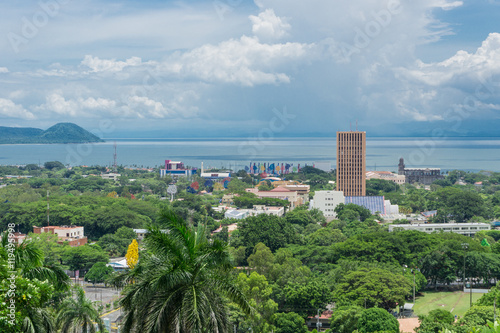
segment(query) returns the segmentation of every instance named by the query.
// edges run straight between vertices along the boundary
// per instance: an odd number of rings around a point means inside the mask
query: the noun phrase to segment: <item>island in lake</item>
[[[28,128],[6,127],[0,126],[0,144],[52,144],[75,143],[105,142],[103,140],[79,126],[72,123],[59,123],[45,130],[34,128]]]

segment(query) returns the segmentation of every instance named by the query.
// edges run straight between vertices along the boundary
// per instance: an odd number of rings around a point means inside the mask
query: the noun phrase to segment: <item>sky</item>
[[[59,122],[73,122],[103,137],[233,137],[333,136],[339,130],[359,129],[371,136],[500,136],[500,0],[348,0],[213,0],[209,1],[123,0],[18,0],[1,3],[0,10],[0,126],[47,128]]]

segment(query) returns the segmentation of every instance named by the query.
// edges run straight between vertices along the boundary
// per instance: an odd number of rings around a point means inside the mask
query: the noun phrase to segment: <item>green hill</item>
[[[40,129],[32,128],[24,128],[4,127],[0,126],[0,144],[44,144],[67,143],[77,143],[104,142],[100,138],[89,132],[77,125],[72,123],[59,123],[44,131]]]

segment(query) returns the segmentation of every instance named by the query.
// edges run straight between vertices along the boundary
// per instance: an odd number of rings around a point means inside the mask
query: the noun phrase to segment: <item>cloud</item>
[[[157,101],[151,99],[147,97],[131,96],[129,99],[129,106],[132,111],[138,109],[144,111],[142,112],[136,111],[136,115],[141,118],[145,118],[143,112],[145,111],[146,115],[150,116],[154,118],[162,118],[166,117],[169,113],[167,109],[163,105],[163,104]]]
[[[252,31],[255,35],[264,40],[268,40],[279,39],[287,35],[287,32],[291,29],[291,25],[286,22],[286,20],[276,16],[273,9],[268,8],[257,16],[250,15],[249,17],[253,25],[252,27]]]
[[[67,99],[59,93],[55,92],[50,94],[46,98],[46,103],[36,108],[38,109],[55,113],[59,115],[75,117],[86,116],[91,116],[93,113],[88,111],[97,111],[110,110],[116,107],[116,102],[108,99],[91,97],[87,98]],[[99,115],[97,112],[95,116]]]
[[[463,5],[463,1],[458,1],[448,2],[444,0],[440,2],[442,3],[437,2],[439,3],[435,6],[439,7],[444,10],[450,10],[454,9]]]
[[[0,67],[0,74],[3,73],[9,73],[9,72],[8,68],[4,67]]]
[[[482,43],[475,53],[469,53],[462,50],[458,51],[455,55],[441,62],[429,63],[425,63],[418,60],[413,68],[400,68],[399,72],[408,78],[416,80],[430,86],[454,85],[464,80],[472,80],[477,83],[479,81],[500,73],[500,33],[491,33]]]
[[[178,55],[177,59],[168,60],[161,65],[160,69],[168,72],[177,73],[182,76],[198,78],[208,82],[217,82],[234,83],[249,87],[261,84],[277,84],[290,82],[290,77],[285,73],[276,71],[273,69],[287,63],[297,61],[305,57],[311,45],[299,43],[290,43],[268,44],[262,43],[255,37],[243,36],[239,39],[232,39],[216,45],[205,45],[188,52]]]
[[[36,118],[32,113],[26,110],[20,105],[16,104],[12,101],[8,99],[0,98],[0,115],[5,116],[11,118],[19,118],[28,120],[32,120]]]
[[[86,6],[74,2],[22,51],[26,62],[7,61],[2,64],[15,72],[1,77],[0,86],[5,92],[4,97],[23,105],[40,105],[30,108],[39,117],[87,117],[89,122],[98,117],[109,117],[146,128],[195,123],[216,127],[229,120],[243,128],[260,126],[252,121],[266,118],[270,109],[287,104],[297,114],[298,122],[286,129],[294,133],[331,130],[331,123],[347,124],[356,118],[369,125],[412,121],[427,122],[445,119],[445,110],[451,107],[464,107],[464,97],[471,95],[484,78],[488,83],[498,73],[498,37],[493,33],[478,47],[475,37],[442,39],[452,33],[461,14],[454,16],[453,9],[463,5],[462,1],[447,0],[385,1],[363,0],[340,1],[320,0],[256,0],[257,7],[247,3],[224,3],[229,9],[221,17],[211,2],[144,5],[132,9],[129,3]],[[480,110],[495,110],[500,101],[493,99],[481,100]],[[472,27],[468,19],[456,33]],[[81,22],[93,23],[80,30]],[[494,83],[489,83],[489,88],[498,90]]]
[[[143,65],[141,58],[137,57],[132,57],[123,61],[117,61],[114,59],[101,59],[97,57],[94,57],[90,55],[86,55],[81,63],[83,65],[90,68],[94,72],[118,72],[122,71],[125,67],[138,67]]]

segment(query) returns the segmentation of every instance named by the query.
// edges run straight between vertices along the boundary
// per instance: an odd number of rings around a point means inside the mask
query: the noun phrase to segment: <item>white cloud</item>
[[[87,98],[67,99],[57,92],[49,94],[46,98],[46,103],[38,107],[38,109],[56,113],[56,114],[74,117],[85,116],[90,116],[92,111],[97,111],[110,110],[116,107],[116,102],[108,99],[91,97]]]
[[[440,2],[442,3],[438,3],[437,6],[444,10],[450,10],[454,9],[463,5],[463,1],[457,1],[449,2],[445,0],[444,0]]]
[[[216,45],[205,45],[180,55],[175,59],[168,60],[160,66],[160,70],[177,73],[183,76],[199,78],[208,82],[223,82],[240,84],[246,86],[252,86],[260,84],[269,84],[290,83],[290,77],[284,73],[276,72],[274,68],[290,62],[297,61],[305,57],[311,45],[296,43],[264,44],[259,42],[258,38],[244,36],[239,39],[232,39]]]
[[[0,115],[5,116],[11,118],[19,118],[28,120],[32,120],[36,118],[32,113],[26,110],[20,105],[16,104],[12,101],[8,99],[0,98]]]
[[[81,12],[68,10],[31,41],[22,58],[37,59],[46,66],[42,70],[37,62],[25,63],[31,72],[16,72],[2,77],[2,87],[6,92],[23,90],[23,94],[12,93],[3,96],[22,105],[39,105],[37,117],[102,117],[123,118],[133,124],[137,118],[145,119],[141,123],[159,126],[181,119],[198,119],[218,125],[216,119],[244,120],[252,125],[250,119],[263,119],[266,110],[284,103],[297,106],[297,114],[305,128],[329,128],[327,123],[348,121],[355,118],[381,122],[430,121],[443,119],[445,108],[464,105],[464,96],[472,93],[477,83],[499,73],[499,40],[497,34],[491,34],[477,51],[469,51],[472,38],[447,40],[439,44],[441,37],[452,33],[454,25],[438,20],[436,14],[462,6],[462,1],[442,0],[396,1],[355,0],[345,1],[317,0],[255,0],[258,8],[246,5],[232,6],[221,16],[210,2],[198,4],[184,3],[175,9],[143,6],[133,11],[127,4],[94,6],[75,5]],[[495,110],[500,101],[484,99],[481,109]],[[465,50],[449,56],[452,41]],[[357,51],[347,57],[341,48],[348,45]],[[91,25],[82,30],[77,22],[90,22]],[[441,16],[457,21],[451,11]],[[317,120],[327,114],[330,118],[318,124]],[[417,55],[430,60],[417,61]],[[12,69],[11,61],[3,64]],[[243,104],[246,112],[234,112],[242,109]]]
[[[78,102],[81,107],[81,108],[85,109],[102,110],[108,110],[112,108],[116,107],[116,102],[112,100],[102,98],[98,98],[96,99],[92,97],[90,97],[86,99],[78,99]]]
[[[252,28],[252,32],[257,36],[262,39],[267,40],[279,39],[286,36],[291,27],[286,20],[276,16],[273,9],[268,8],[257,16],[252,15],[249,17],[253,25]]]
[[[94,72],[118,72],[122,71],[125,67],[137,67],[143,65],[142,59],[138,57],[132,57],[124,61],[117,61],[114,59],[101,59],[97,57],[94,57],[90,55],[86,55],[81,63],[81,64],[90,68]]]
[[[141,111],[145,111],[146,115],[150,116],[154,118],[162,118],[166,117],[169,113],[162,103],[151,99],[147,97],[131,96],[129,99],[129,106],[132,110],[136,110],[136,115],[143,119],[144,115]],[[139,111],[135,109],[141,110]]]
[[[477,50],[474,54],[462,50],[458,51],[455,55],[441,62],[431,63],[424,63],[418,60],[413,68],[401,68],[397,71],[411,79],[416,80],[430,86],[452,85],[458,83],[462,80],[472,80],[475,84],[492,76],[500,73],[500,33],[491,33]]]
[[[9,72],[8,68],[4,67],[0,67],[0,74],[3,73],[9,73]]]

